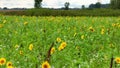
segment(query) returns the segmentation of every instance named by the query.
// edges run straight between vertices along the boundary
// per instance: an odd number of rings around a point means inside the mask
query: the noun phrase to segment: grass
[[[113,54],[113,58],[120,57],[120,43],[119,45],[120,37],[120,17],[60,17],[62,16],[56,17],[51,17],[53,16],[45,17],[40,17],[31,16],[33,17],[21,16],[5,16],[1,15],[0,18],[0,58],[4,57],[7,61],[11,61],[12,62],[14,67],[19,68],[41,68],[42,63],[48,58],[50,59],[49,62],[52,68],[101,68],[109,68],[110,66],[110,62]],[[64,50],[59,51],[58,49],[60,45],[62,42],[66,42],[66,47],[62,49]],[[52,44],[55,49],[55,52],[49,56],[49,52],[48,52]],[[113,68],[115,67],[115,66],[119,68],[119,64],[113,64]],[[59,38],[63,41],[58,42],[55,40]],[[30,51],[29,49],[29,45],[33,45],[33,49],[32,47]],[[1,65],[0,67],[5,68],[5,65]]]

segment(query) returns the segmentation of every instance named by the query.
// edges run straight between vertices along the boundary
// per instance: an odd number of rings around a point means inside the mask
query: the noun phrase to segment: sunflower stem
[[[110,66],[110,68],[114,67],[113,66],[113,58],[114,60],[113,56],[112,54],[112,56]]]
[[[54,41],[51,45],[51,46],[48,51],[47,54],[46,59],[45,60],[49,62],[50,61],[51,51],[51,50],[54,45]]]

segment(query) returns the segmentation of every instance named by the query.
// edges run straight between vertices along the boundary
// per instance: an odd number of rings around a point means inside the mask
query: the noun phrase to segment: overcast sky
[[[93,4],[97,2],[99,0],[43,0],[42,3],[42,7],[56,8],[60,8],[65,6],[64,5],[65,2],[69,2],[70,3],[70,7],[73,8],[80,8],[82,4],[83,5],[87,6],[92,3],[93,3]],[[0,0],[0,6],[1,8],[5,7],[12,8],[33,8],[34,6],[34,0]],[[110,3],[110,0],[101,0],[100,2],[103,4]]]

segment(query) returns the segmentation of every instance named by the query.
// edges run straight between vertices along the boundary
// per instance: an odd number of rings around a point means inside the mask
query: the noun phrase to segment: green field
[[[112,56],[114,57],[112,58],[120,57],[120,17],[70,17],[60,17],[62,16],[56,17],[49,16],[47,17],[39,17],[32,16],[34,17],[20,16],[5,16],[1,15],[0,18],[0,58],[5,58],[7,63],[8,61],[12,62],[13,66],[16,68],[41,68],[42,64],[42,63],[46,61],[46,57],[50,59],[49,62],[51,68],[110,68],[110,64]],[[59,47],[64,41],[67,45],[61,50],[59,50]],[[50,57],[48,50],[49,51],[52,45],[55,49],[51,55]],[[119,68],[120,66],[119,64],[115,64],[115,59],[113,62],[113,68]],[[0,64],[0,68],[6,68],[5,64],[1,65]],[[59,41],[55,40],[59,37]],[[28,47],[32,45],[31,49]]]

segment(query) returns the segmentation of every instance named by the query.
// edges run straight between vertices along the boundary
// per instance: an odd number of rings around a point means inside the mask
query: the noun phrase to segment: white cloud
[[[30,8],[34,7],[34,0],[0,0],[0,7],[4,8],[2,7],[15,8],[26,8],[24,7]]]
[[[72,8],[77,7],[81,7],[81,5],[88,5],[92,3],[95,3],[99,0],[43,0],[42,5],[44,7],[55,8],[59,8],[64,7],[64,3],[67,2],[71,3],[70,4],[70,7],[74,7]],[[34,7],[34,0],[0,0],[0,7],[4,8],[2,7],[15,8],[17,7],[20,8],[18,7],[25,8],[23,7],[32,8]],[[108,3],[111,1],[109,0],[101,0],[102,3]]]
[[[64,3],[67,2],[69,2],[70,3],[70,7],[74,7],[72,8],[77,7],[81,7],[81,5],[88,5],[92,3],[94,4],[99,0],[48,0],[50,1],[46,0],[42,0],[44,1],[41,3],[43,3],[43,7],[49,7],[54,8],[52,7],[57,8],[59,8],[64,7]],[[110,0],[101,0],[101,3],[105,4],[103,3],[109,3]]]

